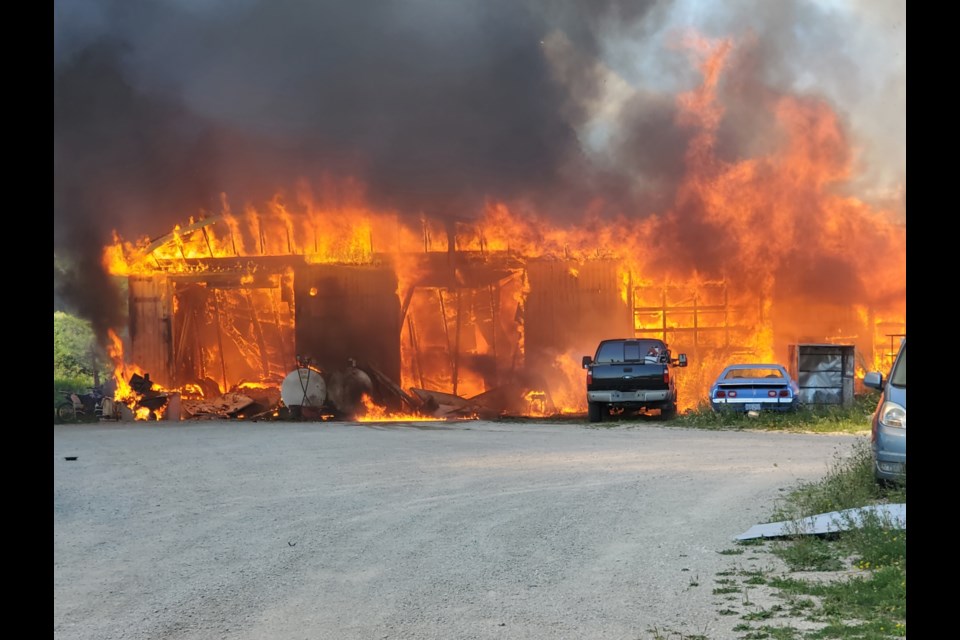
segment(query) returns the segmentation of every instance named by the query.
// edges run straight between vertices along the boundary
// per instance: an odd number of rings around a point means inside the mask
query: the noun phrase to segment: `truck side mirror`
[[[585,368],[592,364],[592,357],[590,356],[583,356],[582,359],[582,367]]]
[[[678,366],[682,367],[686,367],[688,364],[687,359],[687,355],[682,353],[678,355],[678,360],[677,362]]]

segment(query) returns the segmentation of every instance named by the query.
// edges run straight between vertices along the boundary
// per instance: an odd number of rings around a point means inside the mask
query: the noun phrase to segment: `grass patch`
[[[748,613],[741,616],[742,619],[749,621],[766,620],[771,618],[775,615],[774,611],[770,610],[760,609],[760,610]]]
[[[647,630],[652,636],[652,640],[709,640],[707,636],[700,634],[689,635],[668,629],[661,629],[656,627]]]
[[[745,635],[741,637],[745,640],[798,640],[803,637],[797,629],[789,626],[772,626],[767,625],[751,630]]]
[[[838,539],[837,546],[856,556],[855,566],[862,570],[872,570],[893,567],[906,570],[906,531],[898,529],[877,515],[869,514],[863,518],[862,526],[851,530]]]
[[[771,578],[766,583],[777,590],[789,608],[789,614],[823,624],[817,631],[805,633],[804,639],[896,638],[906,636],[906,532],[878,515],[866,514],[855,527],[826,536],[797,535],[771,545],[770,551],[782,559],[792,571],[836,571],[853,568],[866,573],[825,582],[790,578]],[[830,512],[885,503],[906,503],[906,480],[895,486],[877,484],[873,474],[869,441],[855,445],[851,456],[835,458],[825,477],[817,482],[802,484],[788,494],[776,511],[773,520],[789,520]],[[766,633],[769,638],[792,637],[780,628],[751,628],[750,634]]]
[[[906,636],[906,616],[905,575],[899,568],[887,567],[872,572],[868,577],[858,577],[834,583],[816,584],[801,580],[787,579],[774,580],[770,583],[786,594],[809,595],[818,597],[821,604],[808,606],[804,612],[810,620],[822,621],[826,625],[816,633],[815,638],[877,638]],[[807,599],[798,602],[812,602]]]
[[[765,544],[765,540],[762,538],[755,538],[751,539],[748,539],[735,542],[739,546],[762,546]]]
[[[869,429],[870,416],[875,408],[879,397],[879,392],[872,391],[857,396],[851,406],[817,405],[802,407],[792,413],[765,412],[756,417],[732,412],[716,412],[708,405],[702,404],[697,408],[676,416],[669,424],[676,426],[723,430],[735,430],[742,429],[813,432],[824,433],[861,433]]]
[[[771,546],[771,552],[782,559],[792,571],[839,571],[845,568],[839,557],[839,551],[824,539],[811,536],[802,536],[792,540]]]
[[[886,502],[905,502],[906,482],[894,487],[877,484],[873,474],[871,449],[869,441],[863,440],[854,444],[851,455],[846,457],[835,454],[826,474],[820,481],[801,484],[788,495],[774,515],[773,520],[786,520]]]

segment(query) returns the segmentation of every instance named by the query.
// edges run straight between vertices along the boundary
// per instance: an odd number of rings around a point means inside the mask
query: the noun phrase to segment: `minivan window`
[[[895,386],[900,387],[906,387],[906,345],[903,344],[890,376],[890,383]]]

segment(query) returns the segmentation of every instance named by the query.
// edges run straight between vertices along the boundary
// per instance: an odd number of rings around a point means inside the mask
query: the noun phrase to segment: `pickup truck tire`
[[[590,422],[598,422],[602,421],[602,416],[604,407],[603,403],[595,402],[588,402],[588,417]]]
[[[675,417],[677,413],[677,403],[671,403],[661,407],[660,412],[661,417],[665,419],[670,419]]]

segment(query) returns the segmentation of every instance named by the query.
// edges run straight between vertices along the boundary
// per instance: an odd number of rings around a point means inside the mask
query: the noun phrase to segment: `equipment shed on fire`
[[[639,278],[627,261],[612,255],[526,255],[508,248],[493,249],[481,242],[466,249],[449,223],[444,244],[424,231],[421,248],[375,252],[372,237],[337,244],[314,233],[311,247],[297,245],[291,232],[265,234],[263,229],[245,238],[221,216],[193,223],[127,254],[119,273],[127,278],[129,314],[126,358],[162,386],[187,396],[208,397],[245,388],[279,387],[285,376],[306,361],[321,371],[334,372],[356,361],[369,366],[398,390],[420,389],[456,397],[488,397],[507,413],[536,414],[583,411],[583,375],[579,362],[600,340],[614,336],[659,337],[677,352],[688,352],[692,365],[679,382],[689,407],[723,362],[796,343],[806,329],[821,343],[825,328],[798,325],[764,346],[757,337],[770,336],[771,313],[754,292],[735,292],[726,281],[654,282]],[[855,318],[854,342],[862,360],[876,360],[875,331]]]

